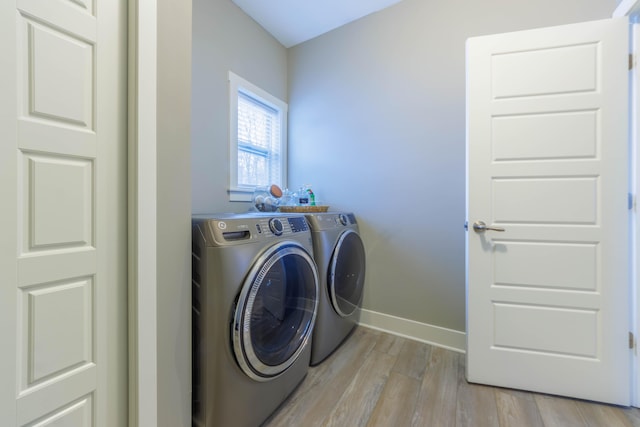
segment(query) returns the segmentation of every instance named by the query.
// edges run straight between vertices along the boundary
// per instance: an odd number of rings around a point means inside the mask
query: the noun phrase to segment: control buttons
[[[342,225],[344,226],[348,225],[348,219],[346,215],[344,214],[340,214],[339,216],[339,220]]]
[[[269,220],[269,227],[271,231],[272,231],[274,235],[279,236],[283,233],[284,228],[282,222],[277,218],[273,218]]]
[[[308,229],[308,225],[304,217],[297,217],[293,218],[288,218],[288,222],[292,232],[297,233],[295,232],[307,231]]]

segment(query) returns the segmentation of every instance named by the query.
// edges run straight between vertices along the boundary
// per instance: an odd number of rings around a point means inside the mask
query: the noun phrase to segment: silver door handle
[[[473,223],[473,227],[474,231],[480,233],[480,232],[489,231],[493,231],[504,232],[505,230],[504,228],[487,226],[483,221],[477,221]]]

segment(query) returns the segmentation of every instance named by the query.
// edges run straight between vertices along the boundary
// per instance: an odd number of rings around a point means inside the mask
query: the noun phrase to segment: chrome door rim
[[[252,379],[264,382],[276,378],[285,372],[298,358],[308,344],[311,336],[317,313],[319,284],[317,267],[313,259],[299,243],[291,241],[284,241],[274,245],[264,252],[253,265],[243,284],[236,306],[232,330],[232,339],[235,356],[242,370]],[[302,257],[311,269],[313,274],[315,296],[312,316],[308,326],[305,331],[302,343],[288,359],[279,365],[265,365],[256,354],[251,344],[251,314],[256,295],[261,286],[264,276],[275,263],[286,256],[297,255]]]
[[[358,238],[362,245],[362,241],[359,235],[356,231],[350,229],[341,234],[337,242],[331,259],[331,263],[329,273],[329,292],[333,309],[342,317],[347,317],[353,314],[357,309],[359,305],[354,304],[353,310],[347,313],[340,308],[338,301],[336,289],[336,272],[337,264],[343,242],[348,236],[352,234]],[[364,274],[364,272],[359,272],[360,274]],[[362,292],[360,296],[362,298]]]

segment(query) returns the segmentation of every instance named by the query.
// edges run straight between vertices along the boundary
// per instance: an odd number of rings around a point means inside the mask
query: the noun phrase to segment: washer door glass
[[[342,317],[346,317],[354,313],[361,301],[363,293],[365,273],[365,255],[364,246],[358,233],[353,230],[346,230],[339,238],[333,253],[331,260],[328,278],[329,292],[333,306],[337,313]]]
[[[233,328],[233,341],[236,358],[240,366],[247,375],[259,381],[266,381],[278,376],[294,363],[309,341],[316,315],[318,300],[318,273],[314,261],[304,248],[295,242],[282,242],[272,247],[263,254],[255,264],[244,283],[237,303]]]

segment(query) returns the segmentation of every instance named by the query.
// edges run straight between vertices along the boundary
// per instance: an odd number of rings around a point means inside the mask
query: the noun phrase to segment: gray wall
[[[223,212],[242,212],[248,209],[249,203],[228,202],[229,164],[229,114],[228,71],[233,72],[282,100],[287,100],[287,50],[268,33],[229,0],[193,0],[193,31],[192,158],[192,213]]]
[[[473,36],[611,17],[617,0],[545,0],[535,1],[493,0],[489,1],[453,0],[441,1],[405,0],[397,5],[340,28],[289,50],[289,186],[293,188],[310,182],[317,195],[336,209],[354,211],[359,218],[368,258],[368,267],[364,308],[370,310],[458,331],[465,329],[465,236],[463,226],[465,219],[465,39]]]
[[[158,17],[157,58],[157,269],[157,341],[158,427],[191,427],[191,235],[190,231],[191,205],[190,145],[191,51],[191,1],[157,0]]]

